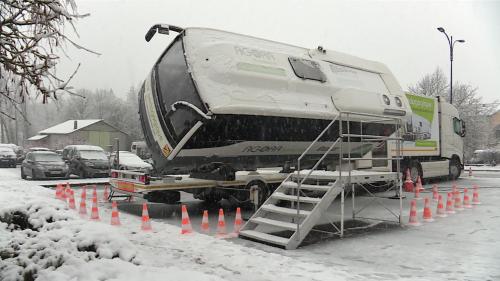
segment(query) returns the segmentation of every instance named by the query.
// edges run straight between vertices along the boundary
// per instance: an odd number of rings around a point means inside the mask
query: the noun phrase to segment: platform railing
[[[355,215],[354,198],[354,186],[351,182],[351,167],[352,161],[361,160],[379,160],[396,161],[397,183],[398,191],[400,202],[400,207],[399,222],[401,222],[402,203],[401,196],[402,190],[400,164],[401,156],[402,139],[400,130],[401,128],[401,117],[393,117],[389,116],[354,112],[341,111],[335,117],[297,159],[297,177],[296,226],[297,237],[300,237],[300,222],[299,218],[301,186],[311,175],[331,152],[336,145],[340,145],[339,150],[339,160],[338,169],[340,182],[342,187],[341,196],[341,217],[340,236],[343,237],[344,225],[344,207],[345,189],[346,183],[352,185],[353,219]],[[324,135],[336,121],[339,121],[339,131],[338,138],[332,143],[328,149],[308,172],[304,177],[301,177],[301,161],[305,155],[307,155],[311,149]],[[351,137],[359,138],[363,141],[385,141],[387,146],[387,157],[373,157],[369,158],[357,157],[351,157]],[[353,116],[362,117],[378,118],[378,120],[373,120],[373,123],[381,122],[387,124],[393,124],[396,136],[371,135],[363,134],[363,128],[362,124],[370,123],[370,120],[366,121],[360,121],[361,125],[359,134],[351,134],[350,122]],[[396,153],[395,157],[391,157],[389,148],[388,141],[395,141],[396,147]],[[347,161],[348,165],[348,174],[345,181],[342,176],[343,161]],[[344,158],[343,149],[347,144],[347,157]],[[346,134],[343,130],[343,121],[346,121]],[[344,139],[348,140],[345,143]]]

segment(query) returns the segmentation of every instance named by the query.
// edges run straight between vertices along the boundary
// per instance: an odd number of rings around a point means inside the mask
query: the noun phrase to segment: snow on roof
[[[88,126],[103,120],[101,119],[84,119],[86,120],[69,120],[67,121],[46,129],[39,132],[39,134],[68,134]],[[74,129],[74,122],[76,121],[77,123],[77,129]]]
[[[27,139],[29,141],[33,141],[40,140],[47,137],[47,135],[36,135]]]

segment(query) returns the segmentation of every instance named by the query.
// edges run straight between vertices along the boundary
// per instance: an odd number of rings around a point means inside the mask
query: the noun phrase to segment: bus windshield
[[[185,106],[176,107],[175,111],[172,110],[171,105],[178,101],[184,101],[190,103],[205,112],[204,107],[195,87],[188,69],[184,54],[182,37],[180,35],[163,55],[157,64],[156,69],[157,93],[158,99],[160,103],[160,109],[170,130],[172,135],[176,137],[177,142],[202,118],[192,109]]]

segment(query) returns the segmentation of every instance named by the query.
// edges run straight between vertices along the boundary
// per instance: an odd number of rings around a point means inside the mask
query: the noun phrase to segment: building
[[[110,151],[110,146],[116,143],[116,138],[118,138],[120,143],[120,150],[130,150],[130,137],[125,133],[107,123],[101,119],[87,119],[85,120],[69,120],[41,131],[36,135],[26,140],[24,144],[25,148],[36,147],[46,147],[52,149],[63,149],[65,146],[75,144],[86,144],[99,146],[108,151]]]

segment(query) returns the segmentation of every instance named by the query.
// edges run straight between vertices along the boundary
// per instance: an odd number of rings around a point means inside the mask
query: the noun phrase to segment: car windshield
[[[45,153],[41,154],[33,154],[33,157],[35,161],[40,162],[61,162],[63,161],[61,157],[59,155],[51,153]]]
[[[81,150],[80,153],[81,158],[85,159],[100,160],[107,160],[107,157],[104,151],[92,150]]]

